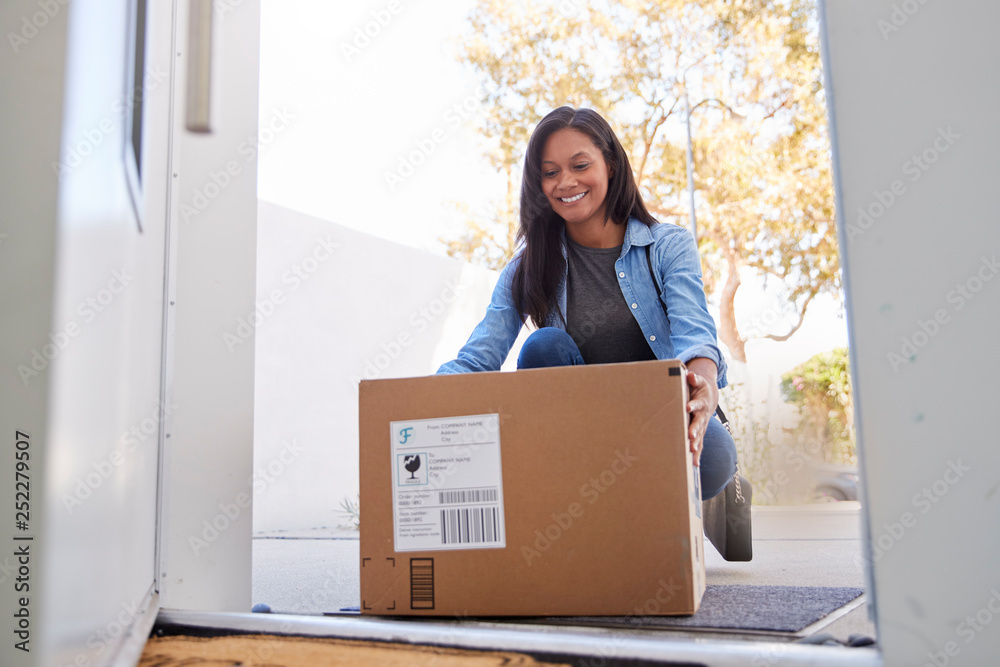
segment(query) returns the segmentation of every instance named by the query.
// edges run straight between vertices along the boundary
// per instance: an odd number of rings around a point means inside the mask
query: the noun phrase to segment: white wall
[[[1000,326],[1000,240],[996,196],[1000,173],[1000,88],[997,84],[1000,57],[995,27],[1000,23],[1000,5],[993,0],[827,0],[823,5],[834,148],[859,441],[866,489],[879,640],[887,665],[994,665],[1000,652],[1000,458],[996,422],[1000,366],[996,335]]]
[[[258,302],[254,484],[254,531],[259,532],[334,527],[347,521],[338,511],[343,498],[355,498],[358,491],[358,379],[428,375],[454,356],[484,314],[497,276],[496,272],[397,244],[267,202],[259,203]],[[520,340],[508,359],[506,370],[515,362]],[[233,349],[245,346],[231,339]]]

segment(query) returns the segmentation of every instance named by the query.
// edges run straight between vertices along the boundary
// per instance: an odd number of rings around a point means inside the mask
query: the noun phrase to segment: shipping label
[[[486,414],[393,422],[390,429],[393,485],[394,543],[396,552],[506,547],[500,443],[499,414]]]

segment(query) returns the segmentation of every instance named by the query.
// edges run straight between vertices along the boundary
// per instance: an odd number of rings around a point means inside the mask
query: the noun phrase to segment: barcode
[[[411,609],[434,609],[434,560],[427,558],[412,558],[411,563],[410,577],[411,585]]]
[[[439,491],[439,503],[443,505],[446,504],[466,504],[484,502],[495,502],[498,498],[498,492],[496,488],[447,491]]]
[[[442,544],[499,542],[498,507],[481,507],[441,510],[441,536]]]

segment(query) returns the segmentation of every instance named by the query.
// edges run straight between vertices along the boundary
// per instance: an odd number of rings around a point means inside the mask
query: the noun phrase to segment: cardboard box
[[[688,449],[685,370],[679,361],[644,362],[367,381],[360,383],[361,610],[363,614],[460,616],[553,615],[690,615],[698,609],[705,586],[699,478]]]

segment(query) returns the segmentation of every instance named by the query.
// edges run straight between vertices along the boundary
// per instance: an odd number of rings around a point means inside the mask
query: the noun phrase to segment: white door
[[[880,648],[886,665],[995,665],[1000,651],[1000,574],[1000,500],[997,473],[1000,463],[995,416],[1000,360],[996,347],[1000,308],[1000,233],[994,184],[1000,179],[1000,132],[996,120],[1000,89],[995,80],[1000,58],[994,27],[1000,19],[1000,6],[993,0],[906,1],[890,0],[829,0],[822,4],[838,198],[859,443],[866,489],[867,545]]]
[[[0,532],[0,615],[5,619],[0,665],[100,665],[135,658],[158,608],[247,610],[250,602],[250,531],[249,482],[252,460],[253,338],[230,355],[223,338],[227,326],[254,309],[256,165],[238,154],[241,142],[256,137],[259,5],[254,1],[189,3],[209,8],[206,16],[190,21],[188,0],[6,0],[0,7],[0,87],[4,122],[0,124],[0,330],[2,369],[0,412],[0,497],[6,510]],[[188,78],[209,68],[188,68],[194,35],[212,36],[211,81],[196,100],[209,100],[211,134],[187,130]],[[196,207],[197,215],[182,220],[185,205]],[[207,534],[203,523],[223,528]],[[211,198],[203,207],[194,193]]]

